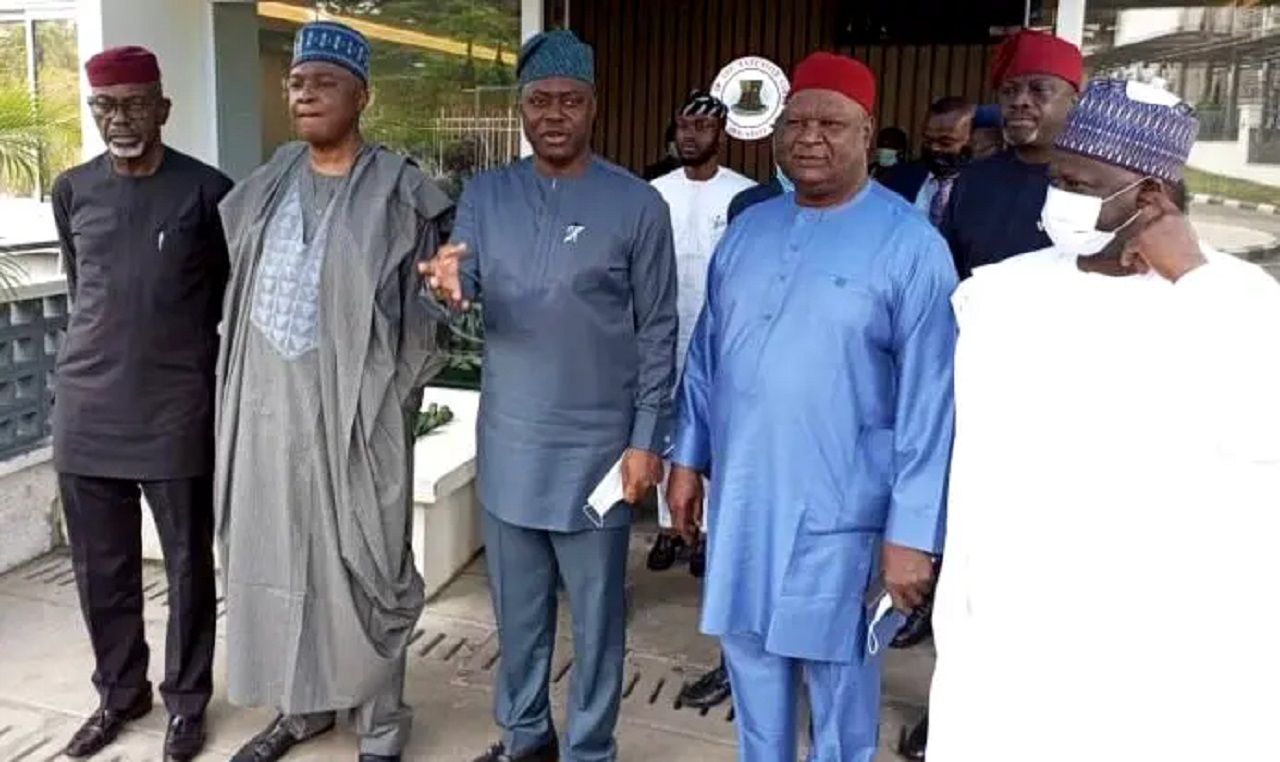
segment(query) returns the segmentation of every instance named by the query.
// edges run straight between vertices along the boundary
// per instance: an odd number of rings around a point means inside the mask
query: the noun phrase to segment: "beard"
[[[1028,130],[1019,129],[1015,131],[1009,130],[1004,131],[1003,135],[1006,145],[1013,147],[1018,147],[1032,145],[1036,144],[1040,137],[1041,131],[1039,128]]]
[[[682,167],[689,167],[704,166],[719,154],[719,145],[712,145],[705,150],[695,155],[687,156],[677,150],[677,156]]]
[[[142,156],[147,150],[147,144],[139,142],[139,143],[128,145],[119,145],[112,143],[108,143],[107,148],[110,154],[114,157],[120,159],[136,159]]]

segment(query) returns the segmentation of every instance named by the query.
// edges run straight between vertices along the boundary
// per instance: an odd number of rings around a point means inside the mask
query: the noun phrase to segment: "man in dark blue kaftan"
[[[625,643],[624,590],[632,504],[662,479],[661,457],[668,445],[677,330],[676,269],[669,211],[657,191],[626,171],[591,154],[588,141],[595,110],[592,50],[566,30],[534,36],[521,51],[518,67],[524,128],[535,157],[477,176],[463,192],[451,241],[424,269],[435,292],[456,306],[473,297],[483,301],[485,321],[484,369],[478,426],[478,481],[490,584],[501,648],[494,711],[503,738],[479,760],[560,760],[590,762],[616,759],[614,732],[621,697]],[[573,618],[574,650],[567,728],[559,740],[550,716],[548,683],[555,633],[558,580],[563,582]],[[588,505],[588,498],[614,467],[621,471],[620,487],[607,504]]]

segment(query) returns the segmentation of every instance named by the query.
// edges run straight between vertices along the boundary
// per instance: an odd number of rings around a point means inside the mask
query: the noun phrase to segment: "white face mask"
[[[1106,198],[1102,198],[1066,191],[1050,185],[1041,215],[1041,226],[1056,248],[1068,254],[1079,256],[1090,256],[1100,252],[1112,243],[1119,231],[1138,218],[1137,212],[1113,231],[1101,231],[1097,227],[1104,204],[1116,198],[1143,182],[1141,179]]]
[[[893,149],[880,148],[876,150],[876,162],[881,166],[887,167],[897,164],[898,155],[897,151]]]

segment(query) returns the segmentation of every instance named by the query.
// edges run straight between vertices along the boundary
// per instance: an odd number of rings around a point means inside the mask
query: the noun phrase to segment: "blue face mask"
[[[779,166],[775,164],[775,176],[783,190],[784,193],[789,193],[794,191],[794,185]]]

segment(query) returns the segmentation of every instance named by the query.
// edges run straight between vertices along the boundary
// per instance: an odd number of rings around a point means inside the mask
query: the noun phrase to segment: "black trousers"
[[[170,715],[193,716],[203,713],[212,693],[212,673],[216,620],[216,597],[213,554],[213,493],[211,477],[143,482],[59,474],[59,482],[80,601],[96,661],[93,680],[105,709],[124,710],[152,691],[147,677],[149,656],[143,621],[141,493],[147,496],[161,543],[167,576],[169,613],[165,647],[165,677],[159,688]]]

